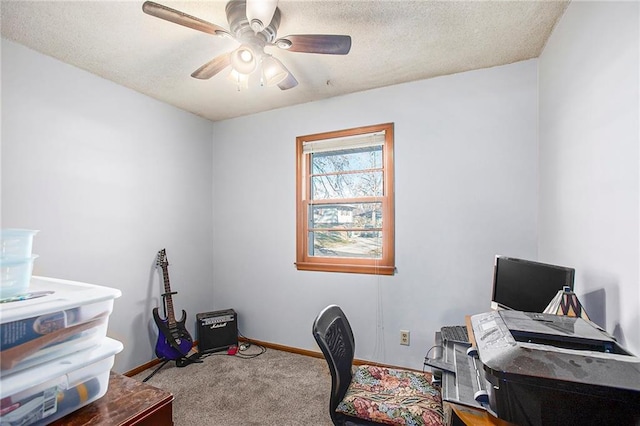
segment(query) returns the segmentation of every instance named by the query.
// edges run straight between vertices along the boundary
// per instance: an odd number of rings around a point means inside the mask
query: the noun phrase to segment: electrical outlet
[[[409,346],[410,344],[410,332],[407,330],[400,330],[400,344],[403,345]]]

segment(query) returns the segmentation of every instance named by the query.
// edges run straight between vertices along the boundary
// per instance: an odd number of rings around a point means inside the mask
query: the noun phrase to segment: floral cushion
[[[356,368],[352,381],[343,399],[335,410],[350,416],[391,425],[431,426],[444,424],[442,402],[439,390],[430,384],[428,373],[421,373],[375,366],[362,365]]]

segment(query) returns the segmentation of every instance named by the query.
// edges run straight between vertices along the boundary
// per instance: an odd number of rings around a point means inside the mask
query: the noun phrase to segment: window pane
[[[312,162],[312,174],[326,174],[340,172],[346,172],[378,168],[382,168],[382,146],[376,146],[349,150],[333,151],[311,154]]]
[[[368,229],[373,228],[381,228],[383,223],[382,208],[382,202],[377,202],[375,203],[364,203],[354,204],[357,208],[354,212],[354,222],[356,227]]]
[[[309,233],[309,254],[312,256],[333,257],[370,258],[381,258],[382,254],[382,232],[378,231],[368,233],[363,237],[361,232],[343,231],[313,231]]]
[[[317,176],[311,178],[312,192],[312,200],[324,199],[351,198],[367,196],[383,196],[383,171],[374,171],[376,172],[357,173]]]
[[[338,227],[347,228],[361,228],[365,230],[382,227],[382,202],[372,202],[370,203],[336,204],[326,205],[314,205],[310,206],[309,216],[309,228],[334,228]]]

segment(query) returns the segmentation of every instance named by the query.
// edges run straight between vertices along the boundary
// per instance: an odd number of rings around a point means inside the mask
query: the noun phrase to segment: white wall
[[[540,230],[539,253],[542,260],[557,259],[576,268],[576,292],[593,320],[614,334],[634,353],[640,353],[639,219],[640,69],[640,2],[577,2],[573,1],[551,37],[539,61],[540,159]]]
[[[124,295],[115,301],[108,334],[124,343],[125,350],[116,357],[115,371],[125,371],[152,360],[156,329],[151,318],[152,307],[159,306],[162,282],[154,267],[156,252],[166,247],[172,288],[179,293],[174,299],[176,309],[189,311],[187,325],[193,335],[196,313],[208,310],[212,304],[212,165],[212,130],[210,122],[137,93],[3,39],[2,48],[2,228],[17,227],[41,230],[34,241],[34,252],[40,255],[35,264],[34,274],[93,283],[120,289]]]
[[[343,307],[354,328],[358,358],[420,369],[426,352],[433,346],[434,332],[445,324],[464,324],[464,315],[488,311],[494,258],[497,253],[536,259],[537,255],[537,61],[532,61],[389,87],[221,122],[214,123],[214,289],[216,309],[233,308],[238,312],[240,330],[246,337],[318,351],[310,331],[314,317],[324,306],[335,302]],[[300,271],[295,270],[295,136],[380,123],[395,122],[396,255],[398,272],[394,277]],[[399,329],[411,330],[411,347],[399,346]]]

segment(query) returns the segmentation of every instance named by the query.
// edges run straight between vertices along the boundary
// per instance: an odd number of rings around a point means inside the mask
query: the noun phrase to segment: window
[[[394,238],[393,147],[393,123],[389,123],[339,131],[297,137],[297,269],[306,270],[393,275],[395,269]]]

